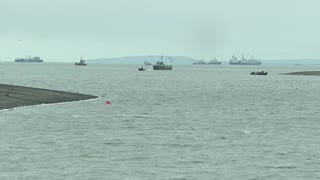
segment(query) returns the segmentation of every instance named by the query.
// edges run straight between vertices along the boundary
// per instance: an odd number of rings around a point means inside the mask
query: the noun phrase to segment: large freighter
[[[193,63],[193,65],[221,65],[222,62],[217,60],[218,59],[214,58],[208,62],[206,60],[202,59],[198,61]]]
[[[241,60],[239,57],[239,59],[233,55],[231,59],[229,60],[229,64],[232,65],[259,65],[263,64],[261,62],[257,60],[252,57],[249,59],[245,58],[243,54],[242,55]]]
[[[15,62],[38,62],[42,63],[43,61],[43,60],[39,58],[41,57],[32,57],[32,59],[29,55],[29,57],[23,58],[19,58],[15,59]]]

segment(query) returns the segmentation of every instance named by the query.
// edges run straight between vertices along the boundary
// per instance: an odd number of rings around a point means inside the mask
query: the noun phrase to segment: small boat
[[[147,69],[142,68],[144,67],[139,67],[138,70],[141,71],[145,71]]]
[[[267,72],[262,71],[258,72],[251,72],[250,75],[267,75],[269,73]]]
[[[85,59],[84,61],[81,57],[80,62],[75,62],[75,65],[78,66],[86,66],[88,64],[85,63]]]

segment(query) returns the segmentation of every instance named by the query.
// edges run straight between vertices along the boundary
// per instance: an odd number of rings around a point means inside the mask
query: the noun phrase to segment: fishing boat
[[[142,68],[144,67],[139,67],[138,70],[141,71],[145,71],[147,69]]]
[[[85,63],[85,59],[84,61],[81,57],[80,62],[75,62],[75,65],[78,66],[86,66],[88,64]]]
[[[161,59],[157,61],[155,65],[153,65],[153,70],[172,70],[172,65],[168,65],[164,64],[163,58],[164,59],[162,55],[160,58]],[[172,63],[173,61],[173,59],[172,58],[168,57],[171,61]]]

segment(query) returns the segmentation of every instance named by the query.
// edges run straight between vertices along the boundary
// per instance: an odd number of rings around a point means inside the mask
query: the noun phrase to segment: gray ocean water
[[[76,67],[70,63],[58,64],[53,63],[29,64],[0,63],[0,83],[20,85],[91,94],[100,96],[99,99],[58,104],[32,106],[0,111],[0,179],[188,179],[269,179],[320,179],[320,142],[320,113],[319,109],[320,93],[320,77],[294,76],[279,75],[279,73],[307,70],[319,70],[320,66],[209,66],[175,65],[173,71],[153,71],[137,72],[138,65],[89,65],[85,67]],[[268,76],[249,76],[250,71],[263,70],[270,72]],[[105,100],[110,100],[112,104],[106,105]]]

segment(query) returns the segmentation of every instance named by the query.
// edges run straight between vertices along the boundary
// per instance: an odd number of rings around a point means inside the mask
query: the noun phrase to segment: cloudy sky
[[[169,55],[183,55],[198,58],[205,58],[216,57],[222,60],[228,60],[233,53],[245,52],[262,59],[318,58],[320,58],[320,1],[315,0],[170,0],[0,0],[0,61],[11,61],[15,58],[27,55],[40,56],[47,61],[76,61],[82,56],[88,59],[110,57],[138,55],[158,55],[162,53]]]

